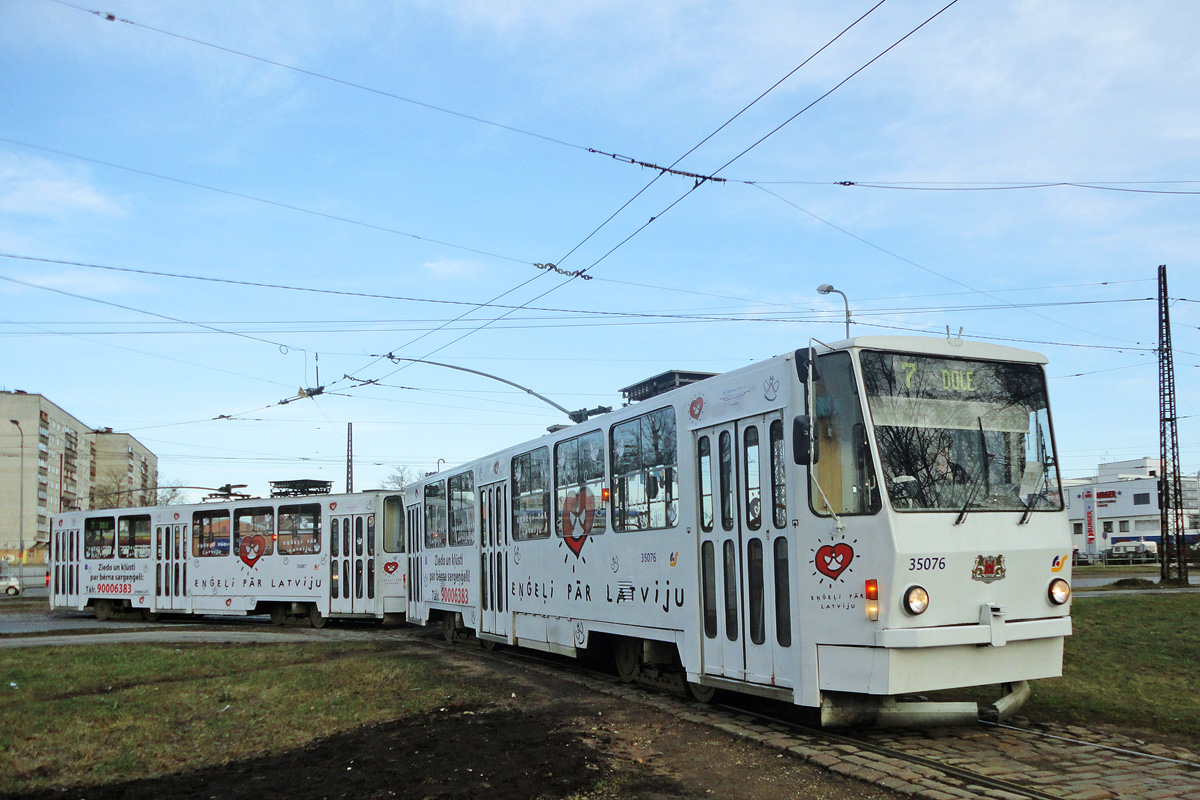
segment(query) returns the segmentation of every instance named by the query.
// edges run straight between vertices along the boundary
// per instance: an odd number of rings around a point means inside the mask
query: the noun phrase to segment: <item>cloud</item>
[[[69,170],[49,160],[28,156],[0,153],[0,212],[13,214],[55,218],[77,213],[97,214],[107,216],[119,216],[125,213],[120,203],[95,187],[78,171]]]
[[[441,280],[460,280],[466,278],[472,278],[478,276],[484,271],[477,262],[465,259],[442,258],[434,261],[425,262],[421,267],[431,276]]]

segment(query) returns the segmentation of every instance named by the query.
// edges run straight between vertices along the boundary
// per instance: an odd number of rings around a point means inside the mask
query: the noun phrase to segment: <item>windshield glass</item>
[[[969,510],[1060,510],[1062,506],[1059,479],[1050,431],[1045,377],[1039,365],[977,361],[866,351],[861,354],[862,373],[888,493],[896,510],[964,511]]]

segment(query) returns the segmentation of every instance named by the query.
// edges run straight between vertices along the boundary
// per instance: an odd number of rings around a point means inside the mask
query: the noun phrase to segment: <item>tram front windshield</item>
[[[1050,430],[1045,375],[1039,365],[943,358],[871,351],[861,353],[861,368],[887,490],[894,508],[900,511],[1041,511],[1062,509],[1060,483]]]

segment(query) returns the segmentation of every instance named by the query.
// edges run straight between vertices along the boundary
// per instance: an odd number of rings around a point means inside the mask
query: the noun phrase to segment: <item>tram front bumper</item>
[[[1071,633],[1070,617],[1008,622],[997,616],[985,624],[926,628],[884,629],[876,632],[875,646],[835,645],[817,645],[820,690],[882,695],[898,695],[942,689],[1016,682],[1061,676],[1064,638]]]

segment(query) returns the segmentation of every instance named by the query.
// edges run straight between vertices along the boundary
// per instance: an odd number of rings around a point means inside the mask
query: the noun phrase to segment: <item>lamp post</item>
[[[836,293],[842,296],[845,306],[845,315],[846,337],[848,340],[850,337],[850,311],[847,298],[845,293],[835,288],[829,284],[823,284],[817,287],[818,293],[825,295],[832,293]]]
[[[10,423],[16,426],[20,435],[19,490],[19,514],[18,523],[19,553],[17,573],[18,585],[18,590],[23,592],[23,577],[25,548],[23,532],[24,520],[24,439],[23,430],[18,420],[10,418]]]

